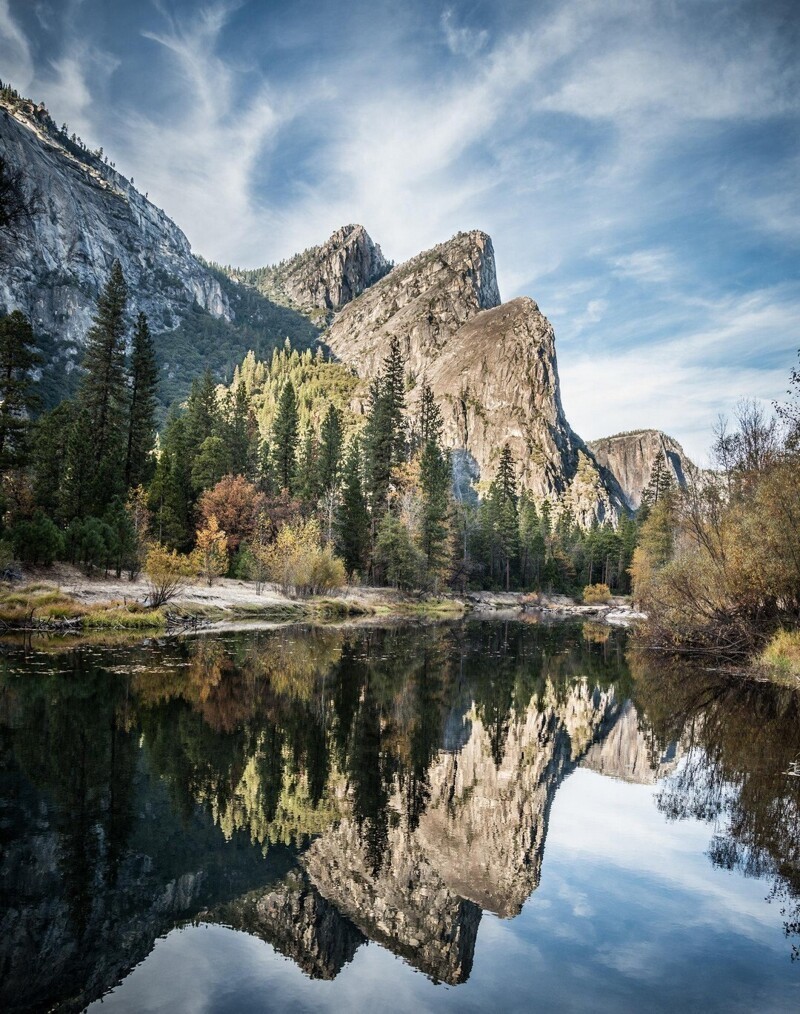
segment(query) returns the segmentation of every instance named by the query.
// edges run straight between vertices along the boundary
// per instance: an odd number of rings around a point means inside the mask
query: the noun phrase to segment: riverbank
[[[221,578],[209,586],[204,583],[187,584],[169,604],[153,610],[148,604],[148,586],[144,576],[132,581],[121,578],[86,575],[74,566],[58,565],[53,568],[30,570],[18,581],[0,585],[0,629],[52,630],[63,631],[91,629],[160,630],[250,620],[281,622],[307,619],[324,621],[354,617],[403,618],[412,617],[453,618],[470,613],[519,615],[523,613],[547,619],[589,619],[612,624],[629,624],[641,618],[624,598],[615,598],[603,605],[582,605],[566,596],[484,591],[438,595],[416,592],[402,592],[391,588],[347,587],[330,594],[304,599],[289,597],[276,585],[264,584],[259,590],[254,582]]]

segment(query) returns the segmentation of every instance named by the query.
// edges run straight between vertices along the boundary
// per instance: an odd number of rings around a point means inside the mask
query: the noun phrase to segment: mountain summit
[[[492,479],[502,446],[507,442],[516,459],[521,484],[539,496],[567,503],[580,523],[614,517],[624,505],[614,478],[600,468],[588,448],[569,426],[562,408],[553,328],[532,298],[521,297],[504,304],[500,300],[492,241],[485,232],[465,231],[400,265],[342,309],[322,337],[336,357],[351,366],[367,381],[380,370],[393,336],[399,339],[405,365],[409,407],[413,413],[423,384],[428,383],[443,411],[445,443],[455,452],[457,466],[481,482]]]
[[[362,225],[352,224],[338,228],[327,241],[276,265],[254,270],[231,270],[231,277],[253,286],[273,301],[307,313],[313,319],[326,318],[332,312],[340,309],[385,275],[392,267]]]

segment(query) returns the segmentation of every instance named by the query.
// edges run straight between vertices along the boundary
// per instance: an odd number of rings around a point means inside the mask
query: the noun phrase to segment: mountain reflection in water
[[[194,921],[231,927],[264,940],[314,979],[333,980],[367,942],[374,940],[434,981],[454,985],[470,979],[483,912],[513,920],[540,883],[550,812],[559,785],[578,766],[628,783],[659,784],[657,803],[666,819],[697,818],[710,822],[708,858],[719,867],[766,879],[789,938],[797,937],[800,884],[799,780],[785,774],[800,752],[798,696],[771,686],[738,685],[707,675],[654,670],[626,656],[625,634],[602,628],[471,622],[409,629],[286,629],[153,642],[135,647],[84,647],[7,651],[0,686],[0,892],[0,1003],[6,1010],[81,1009],[119,983],[170,929]]]

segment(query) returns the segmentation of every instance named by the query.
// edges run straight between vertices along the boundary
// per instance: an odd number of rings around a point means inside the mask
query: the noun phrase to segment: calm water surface
[[[624,633],[599,627],[469,622],[435,627],[256,631],[158,641],[135,646],[37,644],[7,647],[0,658],[0,1009],[10,1010],[193,1011],[332,1010],[798,1011],[800,1003],[800,779],[787,773],[800,755],[800,709],[797,696],[770,686],[734,685],[713,674],[654,671],[628,650]]]

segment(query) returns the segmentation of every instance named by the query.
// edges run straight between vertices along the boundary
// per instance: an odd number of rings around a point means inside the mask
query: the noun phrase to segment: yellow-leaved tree
[[[318,594],[344,585],[347,581],[342,560],[335,555],[330,544],[322,547],[319,521],[315,517],[307,520],[300,518],[293,522],[284,524],[278,531],[275,541],[267,545],[253,547],[269,579],[279,584],[284,592],[300,595]]]
[[[197,530],[196,537],[196,547],[192,555],[196,573],[207,581],[208,586],[212,585],[214,578],[221,576],[226,572],[228,565],[228,539],[226,533],[220,528],[216,515],[211,513],[202,527]]]
[[[154,544],[149,547],[145,558],[144,567],[147,582],[149,603],[151,607],[157,608],[169,602],[184,589],[190,565],[189,558],[167,548],[160,544]]]

